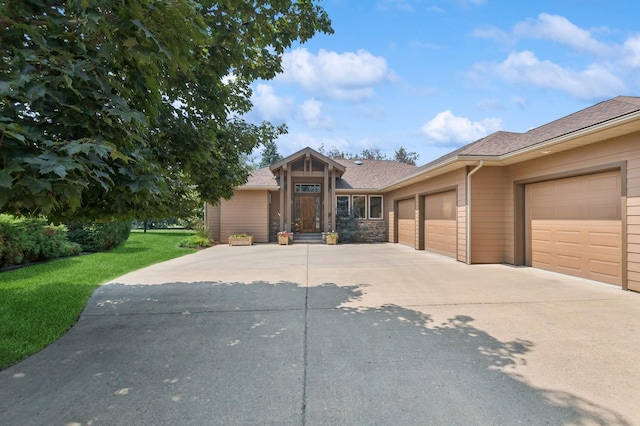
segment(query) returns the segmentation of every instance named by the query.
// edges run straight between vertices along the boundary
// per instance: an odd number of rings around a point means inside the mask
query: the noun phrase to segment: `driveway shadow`
[[[330,283],[310,288],[294,283],[240,283],[202,282],[153,285],[105,285],[95,292],[79,322],[65,336],[41,352],[0,373],[0,424],[302,424],[628,424],[619,415],[573,395],[531,387],[509,372],[510,368],[524,362],[527,353],[536,349],[533,342],[519,340],[504,342],[473,326],[473,318],[460,314],[441,324],[434,324],[430,315],[393,305],[364,309],[341,307],[361,297],[359,286],[343,287]]]

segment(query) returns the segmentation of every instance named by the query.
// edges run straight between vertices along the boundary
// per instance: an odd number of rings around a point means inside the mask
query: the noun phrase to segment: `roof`
[[[393,160],[357,160],[360,165],[355,163],[356,160],[338,159],[336,161],[343,165],[346,169],[341,179],[336,180],[336,189],[379,189],[403,177],[413,173],[417,170],[417,167],[404,163]]]
[[[497,132],[482,139],[473,144],[465,146],[459,154],[463,155],[503,155],[587,128],[624,116],[631,113],[640,111],[640,98],[623,96],[619,96],[610,100],[602,102],[590,107],[523,133]]]
[[[550,144],[563,144],[565,138],[577,138],[582,132],[599,130],[599,126],[618,126],[620,134],[640,130],[640,109],[640,97],[618,96],[523,133],[499,131],[449,153],[420,167],[413,166],[392,160],[361,160],[361,165],[355,164],[354,160],[338,159],[331,159],[310,148],[306,148],[267,168],[256,170],[243,187],[247,189],[256,188],[279,187],[274,172],[300,156],[310,154],[333,166],[343,174],[336,182],[337,189],[348,190],[379,190],[402,186],[436,170],[442,171],[448,168],[459,168],[478,158],[499,160],[506,156],[517,157],[519,162],[529,158],[521,153],[539,146],[544,147]],[[629,127],[619,126],[619,120],[626,120],[634,125]],[[587,143],[599,140],[591,138]],[[564,149],[572,146],[567,144]]]

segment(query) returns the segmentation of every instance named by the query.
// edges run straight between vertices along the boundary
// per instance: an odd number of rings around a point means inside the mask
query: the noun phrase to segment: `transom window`
[[[295,184],[295,192],[298,193],[320,193],[321,191],[321,184]]]

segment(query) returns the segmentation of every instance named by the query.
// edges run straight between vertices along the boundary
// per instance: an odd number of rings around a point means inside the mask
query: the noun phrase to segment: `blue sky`
[[[498,130],[523,132],[618,95],[640,96],[640,2],[635,0],[326,0],[320,3],[332,19],[334,35],[318,35],[306,44],[292,46],[283,56],[284,72],[273,80],[254,82],[252,100],[255,106],[246,118],[253,121],[267,120],[288,125],[289,133],[277,141],[280,153],[286,156],[306,146],[358,153],[364,148],[378,148],[389,157],[401,146],[420,155],[418,165],[423,164]]]

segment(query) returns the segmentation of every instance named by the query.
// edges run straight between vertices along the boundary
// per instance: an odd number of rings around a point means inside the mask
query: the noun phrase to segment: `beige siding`
[[[395,232],[394,226],[397,220],[394,220],[394,202],[401,199],[411,197],[450,190],[456,190],[457,194],[457,212],[458,216],[457,225],[457,260],[462,261],[466,261],[465,232],[465,217],[464,219],[466,201],[465,182],[466,173],[464,168],[439,176],[438,176],[395,190],[389,192],[385,194],[385,209],[388,214],[389,241],[393,243]],[[416,211],[415,218],[420,217]],[[417,220],[414,226],[418,227]]]
[[[222,242],[226,242],[230,235],[243,232],[253,234],[255,242],[268,242],[268,219],[269,215],[268,196],[268,191],[236,191],[232,200],[221,202],[221,234],[220,238]]]
[[[206,226],[209,231],[210,238],[218,243],[220,240],[220,204],[212,205],[207,203],[205,206],[205,213],[206,215],[205,220]]]
[[[471,255],[472,263],[501,263],[505,261],[505,170],[501,167],[483,167],[472,175],[471,228]]]
[[[627,227],[627,253],[628,280],[628,289],[636,291],[640,291],[640,225],[634,224],[628,224]],[[640,197],[627,197],[626,201],[627,211],[627,219],[637,224],[640,219]]]

